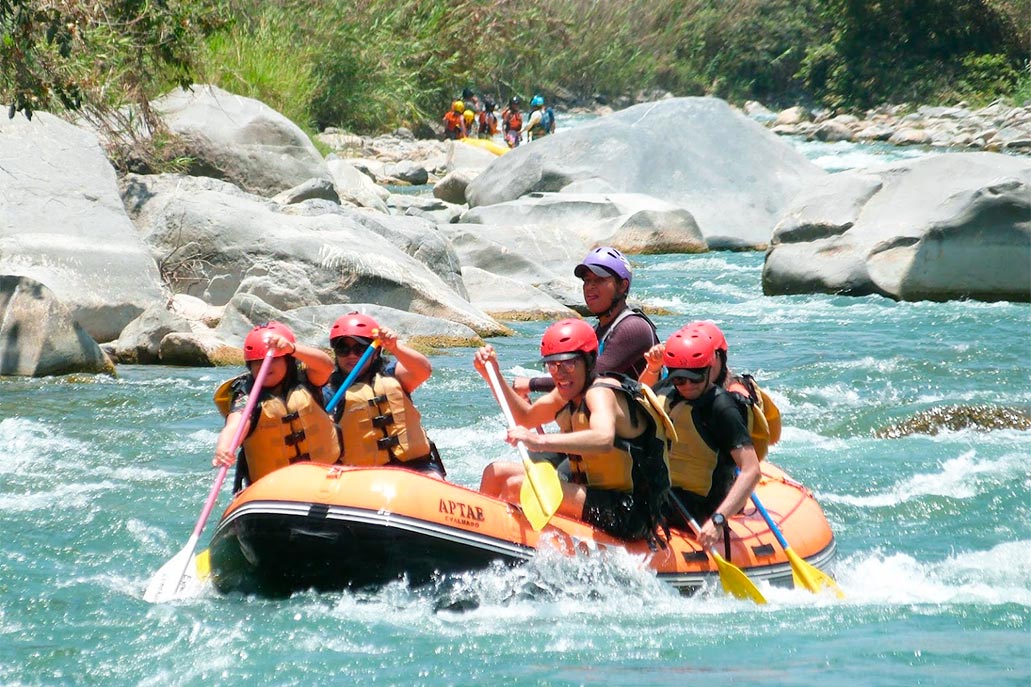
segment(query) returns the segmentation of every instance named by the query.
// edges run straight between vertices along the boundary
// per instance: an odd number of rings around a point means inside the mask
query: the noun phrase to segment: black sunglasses
[[[361,355],[368,348],[370,344],[358,342],[352,345],[349,345],[342,341],[332,345],[334,352],[338,355],[347,357],[348,354]]]

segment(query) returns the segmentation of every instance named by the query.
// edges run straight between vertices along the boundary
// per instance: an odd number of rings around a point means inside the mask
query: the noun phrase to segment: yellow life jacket
[[[392,376],[377,373],[373,377],[373,383],[361,382],[355,383],[346,391],[339,423],[343,433],[344,456],[343,461],[346,465],[375,466],[387,464],[393,459],[402,462],[430,457],[431,449],[429,439],[421,425],[421,415],[397,379]]]
[[[670,474],[672,485],[704,497],[708,495],[712,487],[712,479],[718,463],[718,452],[712,449],[701,436],[692,419],[692,407],[687,401],[682,401],[671,407],[674,391],[673,386],[661,385],[656,391],[657,396],[672,421],[677,437],[668,451]]]
[[[305,385],[299,383],[289,391],[285,400],[277,396],[271,396],[259,402],[260,411],[255,415],[250,432],[243,444],[249,478],[253,482],[278,469],[297,462],[309,461],[324,464],[333,464],[340,458],[340,447],[338,431],[332,420]]]
[[[614,447],[610,450],[600,454],[569,455],[575,481],[597,488],[628,492],[634,490],[633,471],[633,459],[625,446],[633,441],[617,438]],[[619,386],[607,382],[602,385],[627,394],[631,414],[635,407],[642,408],[652,419],[656,438],[668,450],[670,439],[676,436],[671,420],[663,411],[658,401],[647,386],[640,385],[625,376],[611,373],[602,379],[613,378]],[[591,428],[585,399],[574,409],[568,404],[555,418],[560,427],[570,427],[569,431],[577,431]],[[667,472],[669,466],[664,450],[662,461]]]
[[[778,442],[781,434],[781,418],[779,410],[767,393],[757,384],[752,376],[747,374],[734,377],[726,388],[745,402],[748,409],[748,428],[757,457],[761,462],[768,454],[769,446]]]

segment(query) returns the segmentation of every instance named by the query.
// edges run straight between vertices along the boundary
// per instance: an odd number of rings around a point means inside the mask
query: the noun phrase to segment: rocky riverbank
[[[825,142],[847,141],[854,142],[883,142],[898,146],[922,145],[949,149],[1031,154],[1031,105],[1015,107],[996,102],[984,107],[973,109],[963,102],[953,106],[933,106],[885,105],[859,114],[838,114],[825,110],[813,111],[799,105],[774,113],[757,103],[749,103],[745,108],[746,113],[763,122],[777,135],[792,135]]]
[[[0,268],[0,374],[36,375],[111,369],[105,353],[117,362],[207,365],[239,363],[241,339],[255,323],[275,319],[288,323],[303,341],[326,342],[330,322],[356,308],[414,339],[455,344],[508,333],[508,319],[573,317],[584,308],[572,267],[594,245],[612,245],[630,253],[692,253],[713,250],[768,250],[762,278],[766,293],[880,294],[897,299],[1031,300],[1031,161],[1026,156],[979,152],[932,156],[879,169],[829,175],[750,117],[715,98],[667,98],[639,104],[499,155],[469,143],[418,139],[406,130],[375,138],[327,130],[319,139],[334,152],[324,157],[296,125],[258,101],[209,87],[171,93],[153,104],[187,148],[191,165],[187,173],[116,175],[94,132],[44,113],[0,121]],[[433,185],[433,197],[401,192],[412,185]]]

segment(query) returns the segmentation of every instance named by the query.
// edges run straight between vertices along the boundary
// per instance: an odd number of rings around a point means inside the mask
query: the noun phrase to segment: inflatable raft
[[[666,548],[651,552],[646,543],[621,541],[577,521],[556,515],[540,533],[533,530],[516,506],[470,489],[399,468],[353,468],[302,463],[276,471],[239,493],[224,512],[206,552],[212,580],[218,592],[280,596],[312,588],[326,591],[383,584],[402,578],[417,586],[439,575],[481,569],[498,560],[513,565],[528,561],[540,547],[551,547],[571,555],[617,546],[644,556],[659,578],[686,594],[718,579],[717,567],[689,534],[674,530]],[[824,514],[810,492],[774,466],[764,462],[762,480],[756,492],[796,553],[814,566],[823,567],[834,556],[835,540]],[[790,564],[762,517],[751,506],[728,520],[731,531],[729,559],[755,580],[790,586],[793,580]]]

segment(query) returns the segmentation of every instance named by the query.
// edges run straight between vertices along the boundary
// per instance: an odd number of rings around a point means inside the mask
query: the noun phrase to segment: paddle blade
[[[210,563],[210,549],[205,549],[197,554],[194,560],[194,572],[197,579],[202,582],[207,581],[210,577],[211,572]]]
[[[163,603],[175,599],[178,595],[182,586],[193,557],[193,553],[196,542],[196,538],[191,538],[190,542],[179,552],[165,563],[152,578],[144,594],[144,600],[150,603]]]
[[[809,563],[799,556],[789,547],[784,550],[791,564],[794,583],[796,587],[804,587],[814,594],[827,590],[834,592],[839,598],[844,599],[845,595],[834,580],[828,575]]]
[[[719,572],[721,583],[726,592],[740,599],[753,601],[757,604],[767,604],[766,599],[752,581],[738,567],[727,561],[715,551],[711,551]]]
[[[520,490],[520,506],[531,527],[536,531],[540,531],[557,511],[562,501],[563,494],[561,484],[554,466],[547,462],[538,463],[525,459],[523,463],[526,475]]]

